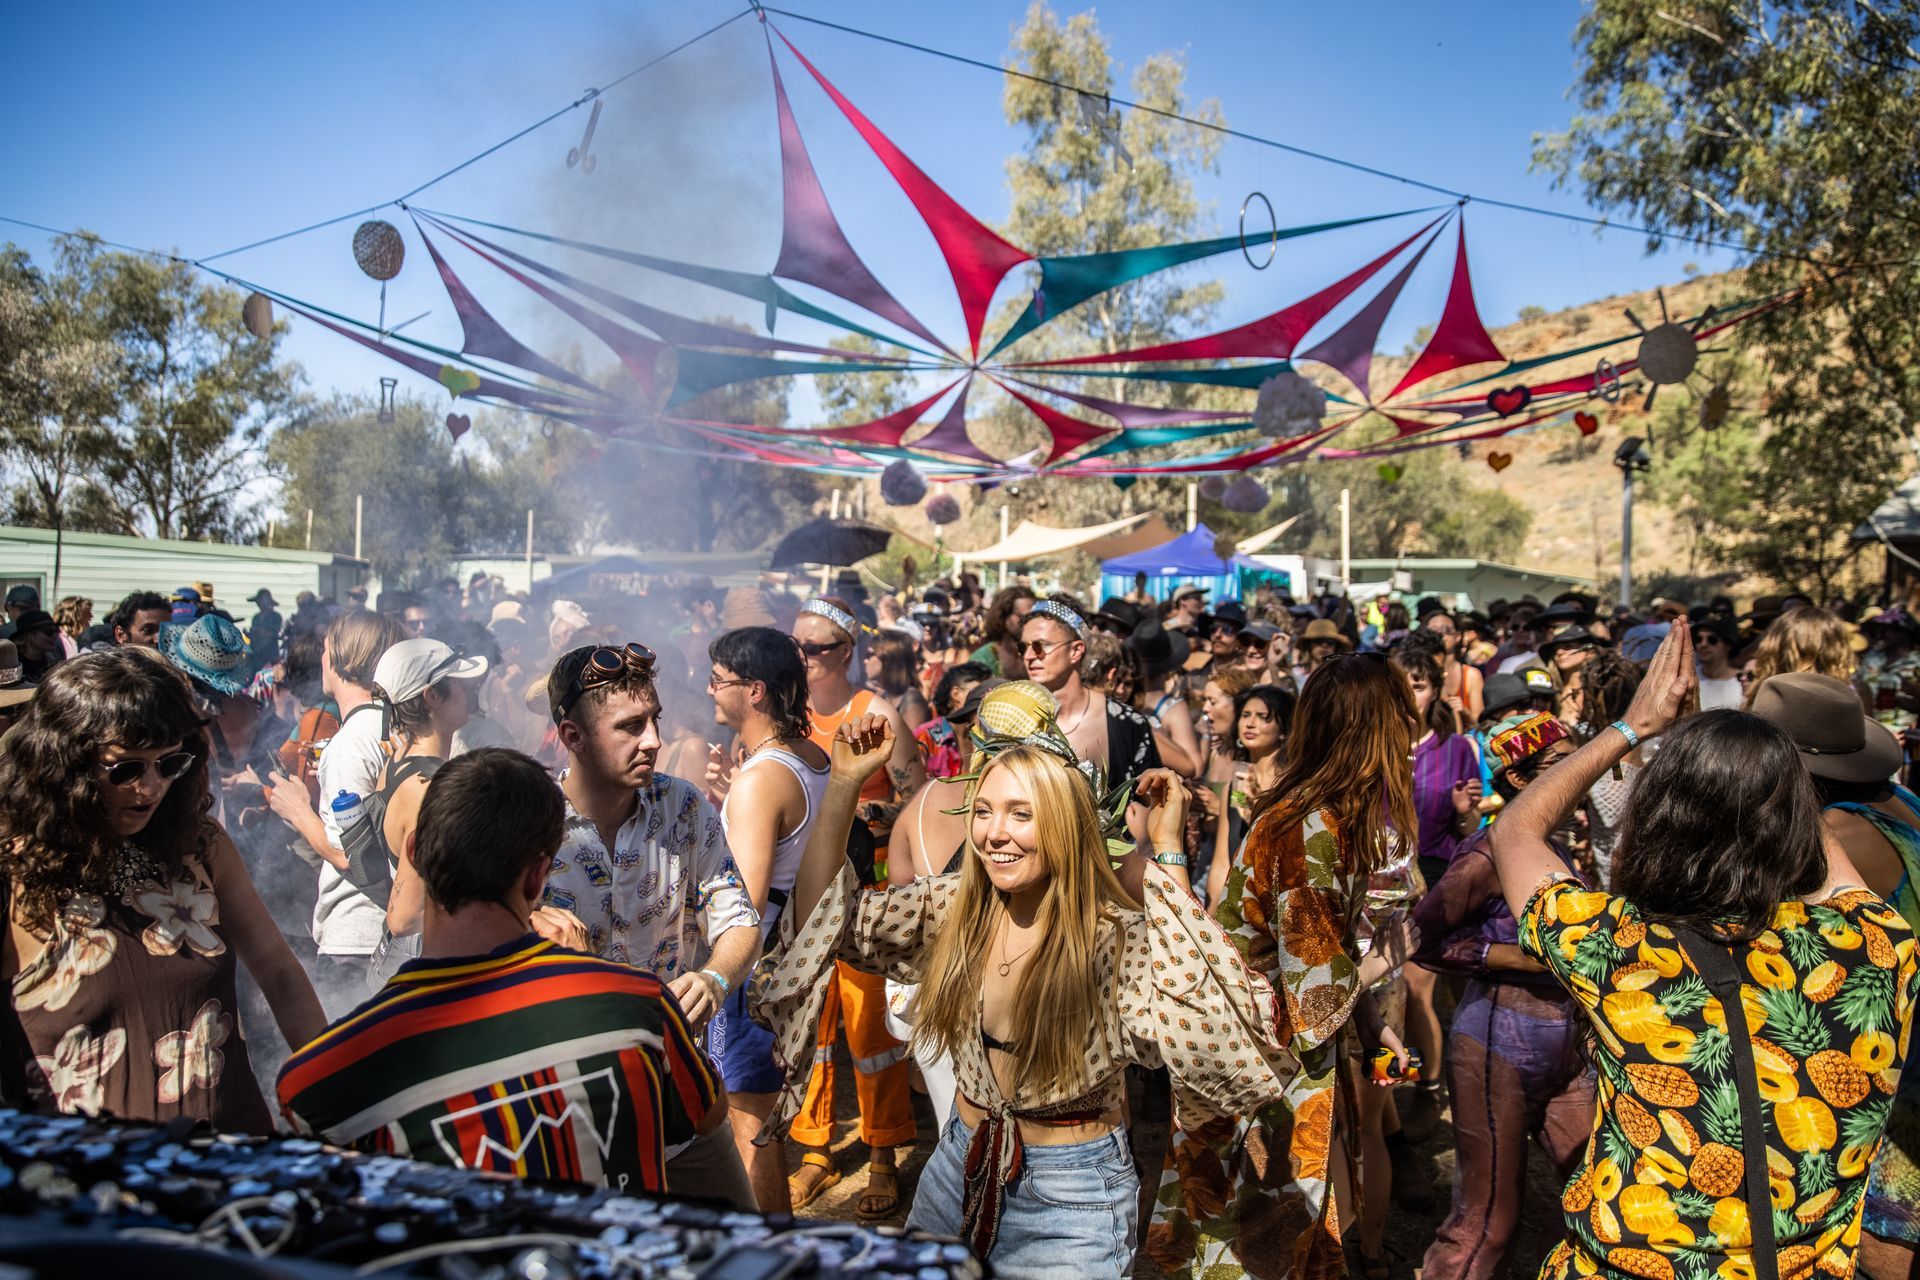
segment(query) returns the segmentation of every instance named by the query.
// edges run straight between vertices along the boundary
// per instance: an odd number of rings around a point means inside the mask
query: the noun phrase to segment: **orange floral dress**
[[[1318,1280],[1346,1273],[1329,1170],[1336,1115],[1352,1115],[1351,1074],[1340,1070],[1342,1056],[1352,1048],[1349,1018],[1360,995],[1358,940],[1412,896],[1412,885],[1396,893],[1354,870],[1328,814],[1286,824],[1271,813],[1254,822],[1213,914],[1254,972],[1264,974],[1280,997],[1278,1041],[1290,1046],[1300,1065],[1280,1099],[1248,1114],[1189,1125],[1174,1133],[1146,1240],[1146,1251],[1171,1280],[1197,1280],[1222,1275]]]

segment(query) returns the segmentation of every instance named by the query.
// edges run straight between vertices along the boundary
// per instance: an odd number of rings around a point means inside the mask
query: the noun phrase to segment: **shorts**
[[[744,981],[734,987],[710,1021],[707,1032],[709,1054],[719,1067],[726,1088],[731,1092],[769,1094],[778,1092],[785,1082],[773,1062],[774,1037],[770,1031],[751,1020],[748,1014],[748,983]]]

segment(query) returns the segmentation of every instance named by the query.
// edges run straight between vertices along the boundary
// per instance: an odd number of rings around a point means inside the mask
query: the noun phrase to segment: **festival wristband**
[[[1637,748],[1642,740],[1640,735],[1633,730],[1624,720],[1618,720],[1612,723],[1610,727],[1618,731],[1627,741],[1629,749]]]
[[[1163,866],[1185,868],[1188,864],[1187,855],[1182,851],[1158,851],[1151,855],[1154,862]]]
[[[719,999],[723,1002],[730,996],[731,984],[723,975],[712,969],[701,969],[700,974],[710,979],[719,986],[721,994]]]

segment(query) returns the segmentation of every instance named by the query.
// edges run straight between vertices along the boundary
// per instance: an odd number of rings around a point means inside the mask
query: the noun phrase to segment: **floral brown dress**
[[[12,1001],[26,1044],[25,1076],[30,1097],[53,1111],[163,1122],[181,1116],[208,1121],[223,1132],[272,1133],[273,1121],[251,1069],[236,1018],[236,956],[220,923],[217,896],[207,869],[196,859],[168,881],[136,883],[115,901],[86,893],[67,898],[43,951],[13,978]]]
[[[1330,1165],[1337,1116],[1351,1116],[1353,1072],[1341,1070],[1342,1055],[1352,1051],[1349,1017],[1362,993],[1358,980],[1359,943],[1412,895],[1412,888],[1350,870],[1336,827],[1322,814],[1289,823],[1270,813],[1255,822],[1231,871],[1215,917],[1241,951],[1248,967],[1267,976],[1281,997],[1279,1039],[1297,1055],[1299,1066],[1279,1099],[1235,1116],[1198,1123],[1189,1118],[1173,1136],[1146,1240],[1146,1251],[1169,1277],[1198,1280],[1224,1275],[1310,1280],[1345,1275]]]

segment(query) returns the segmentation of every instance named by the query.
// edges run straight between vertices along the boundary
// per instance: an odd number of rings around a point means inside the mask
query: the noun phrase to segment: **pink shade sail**
[[[434,262],[463,328],[463,353],[494,360],[558,381],[591,391],[598,391],[594,384],[534,351],[512,336],[478,301],[457,275],[436,246],[416,222],[416,227]]]
[[[894,412],[864,423],[804,431],[807,436],[821,436],[895,448],[903,447],[902,439],[938,401],[960,384],[957,380],[922,400]]]
[[[1400,294],[1433,242],[1429,238],[1380,291],[1335,332],[1297,358],[1322,363],[1339,371],[1354,385],[1366,402],[1371,403],[1370,379],[1371,363],[1380,332]]]
[[[1459,222],[1455,263],[1446,303],[1432,336],[1414,363],[1385,398],[1391,399],[1406,390],[1442,373],[1476,364],[1507,361],[1483,325],[1473,294],[1462,217]]]
[[[1047,428],[1052,438],[1052,444],[1048,455],[1042,465],[1047,466],[1091,441],[1112,435],[1116,429],[1076,418],[1023,394],[1002,380],[995,379],[996,384],[1034,413]]]
[[[1019,386],[1070,400],[1113,417],[1124,427],[1131,428],[1247,419],[1248,414],[1242,411],[1147,406],[1112,400],[1020,380]]]
[[[965,409],[973,377],[971,373],[962,381],[959,392],[950,408],[933,430],[913,443],[912,448],[916,450],[929,450],[997,466],[1001,460],[994,458],[980,450],[971,440],[966,428]]]
[[[970,350],[977,353],[983,321],[999,283],[1014,266],[1032,259],[1032,254],[1011,244],[987,227],[942,189],[827,80],[787,38],[775,29],[784,43],[859,132],[919,212],[947,261],[968,329]]]

